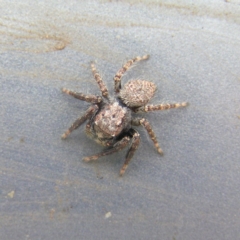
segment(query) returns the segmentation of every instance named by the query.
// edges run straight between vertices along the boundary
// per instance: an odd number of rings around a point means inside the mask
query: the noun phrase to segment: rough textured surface
[[[146,119],[134,116],[130,113],[136,113],[140,107],[140,112],[147,112],[159,110],[166,110],[173,108],[186,107],[187,103],[148,105],[147,104],[152,98],[156,90],[156,86],[154,83],[144,80],[131,80],[122,86],[121,81],[123,74],[129,70],[130,66],[135,62],[148,59],[148,55],[141,57],[136,57],[127,61],[114,77],[114,93],[109,95],[109,93],[104,81],[93,64],[91,64],[92,72],[96,82],[102,95],[102,99],[95,95],[87,95],[80,92],[76,92],[63,88],[62,92],[72,96],[75,98],[93,104],[82,115],[75,120],[62,136],[62,139],[66,139],[70,134],[73,131],[79,128],[83,123],[87,122],[85,131],[88,137],[94,140],[101,145],[109,147],[108,149],[104,149],[100,152],[88,157],[84,157],[83,160],[87,162],[93,160],[97,160],[101,157],[115,153],[125,148],[129,143],[129,148],[126,155],[124,163],[120,171],[120,176],[122,176],[127,168],[130,161],[138,147],[140,142],[140,134],[132,127],[137,126],[143,126],[147,132],[155,147],[160,154],[164,154],[159,145],[157,138],[150,124]]]
[[[119,96],[127,106],[132,107],[139,107],[144,105],[148,103],[149,100],[153,97],[156,90],[156,85],[153,83],[148,81],[142,80],[131,80],[125,84],[120,92]]]
[[[94,121],[97,126],[104,132],[111,137],[114,137],[119,135],[130,123],[130,114],[127,109],[127,108],[120,106],[118,102],[115,102],[109,105],[106,105],[102,112],[98,113]]]
[[[239,159],[240,145],[240,84],[239,5],[237,1],[190,1],[169,1],[165,3],[157,1],[67,1],[5,1],[1,2],[0,15],[0,149],[0,239],[144,239],[183,240],[238,239],[240,222],[240,163]],[[98,94],[98,88],[93,79],[89,65],[95,59],[110,91],[116,69],[130,57],[150,53],[152,60],[137,66],[128,75],[128,79],[147,79],[155,83],[158,89],[152,103],[180,100],[192,103],[187,109],[155,113],[148,116],[165,153],[164,157],[159,157],[147,136],[143,138],[138,151],[129,166],[129,172],[121,179],[116,173],[122,165],[123,152],[102,159],[91,166],[81,161],[82,157],[102,149],[83,134],[83,129],[78,130],[65,141],[59,139],[67,124],[82,114],[88,105],[83,106],[75,99],[68,98],[59,91],[63,87],[78,90],[85,89],[85,93]],[[140,134],[145,133],[139,128]]]

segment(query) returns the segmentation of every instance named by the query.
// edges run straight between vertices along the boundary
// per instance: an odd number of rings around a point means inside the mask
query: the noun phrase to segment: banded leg
[[[98,106],[97,105],[93,105],[89,107],[86,111],[83,116],[79,117],[70,127],[62,136],[61,138],[64,139],[66,139],[69,134],[74,130],[76,129],[89,118],[98,110]]]
[[[108,90],[102,79],[100,75],[97,71],[95,66],[93,62],[92,61],[91,66],[92,72],[97,83],[102,93],[102,96],[108,99]]]
[[[108,155],[112,154],[121,150],[127,146],[130,140],[131,139],[127,136],[126,136],[119,141],[113,145],[114,146],[110,148],[102,151],[102,152],[96,154],[88,157],[84,157],[83,160],[86,162],[88,162],[92,160],[98,160],[98,158]]]
[[[62,92],[72,96],[77,99],[92,103],[93,103],[93,104],[102,102],[102,97],[94,95],[88,94],[90,95],[86,95],[84,94],[79,92],[75,92],[67,89],[66,88],[62,88]]]
[[[134,130],[134,134],[133,134],[131,146],[127,153],[125,161],[120,171],[120,176],[122,176],[125,172],[127,168],[129,163],[138,147],[140,142],[140,136],[138,132]]]
[[[145,56],[139,57],[139,56],[132,59],[128,60],[116,74],[114,78],[115,86],[115,92],[118,93],[120,91],[121,87],[121,79],[123,75],[134,63],[139,61],[148,59],[149,57],[149,55],[143,55]]]
[[[141,125],[145,128],[154,144],[155,148],[157,149],[158,153],[162,155],[163,153],[162,149],[160,147],[155,134],[150,124],[146,119],[142,118],[137,118],[132,120],[132,125],[138,126]]]
[[[189,104],[186,102],[182,102],[182,103],[166,104],[151,105],[147,105],[137,108],[133,110],[135,113],[144,112],[156,111],[161,110],[166,110],[174,108],[186,107]]]

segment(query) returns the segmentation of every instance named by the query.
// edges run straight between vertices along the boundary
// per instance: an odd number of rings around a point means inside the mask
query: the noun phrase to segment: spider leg
[[[64,139],[66,139],[69,134],[74,130],[76,129],[83,123],[88,119],[98,110],[98,106],[97,105],[93,105],[89,107],[84,114],[84,115],[75,120],[74,122],[67,131],[66,130],[64,134],[63,134],[61,138]]]
[[[97,71],[95,66],[93,62],[92,61],[91,66],[92,72],[97,83],[102,93],[102,96],[106,98],[107,100],[108,98],[108,90],[100,75]]]
[[[120,171],[120,176],[122,176],[125,172],[127,168],[129,163],[138,147],[140,142],[140,135],[136,130],[132,129],[130,129],[134,131],[134,133],[132,137],[132,142],[130,147],[126,155],[126,158],[124,163]]]
[[[77,99],[92,103],[93,103],[93,104],[102,102],[102,97],[94,95],[89,94],[89,95],[84,94],[79,92],[72,91],[65,88],[62,88],[62,92],[72,96]]]
[[[139,57],[139,56],[129,60],[123,65],[121,69],[119,69],[117,73],[116,73],[114,78],[115,86],[115,92],[118,93],[120,91],[121,87],[121,79],[123,75],[134,63],[139,61],[148,59],[149,57],[149,55],[145,55],[141,57]]]
[[[133,123],[131,124],[137,126],[141,125],[145,128],[154,144],[155,148],[157,149],[158,153],[162,155],[163,153],[162,149],[160,147],[155,134],[150,124],[146,119],[142,118],[137,118],[133,119],[131,123]]]
[[[119,141],[115,143],[112,147],[102,151],[102,152],[96,154],[91,156],[85,157],[82,159],[86,162],[88,162],[92,160],[98,160],[98,158],[117,152],[121,150],[127,146],[130,140],[130,137],[126,136],[124,137]]]
[[[167,110],[172,108],[176,108],[185,107],[189,104],[187,102],[183,102],[181,103],[166,104],[150,105],[148,104],[144,106],[137,108],[133,110],[135,113],[142,112],[147,112],[161,110]]]

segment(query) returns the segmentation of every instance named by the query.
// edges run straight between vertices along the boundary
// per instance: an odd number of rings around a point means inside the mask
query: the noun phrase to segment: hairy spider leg
[[[144,118],[136,118],[131,121],[132,125],[136,126],[140,126],[141,125],[145,128],[148,133],[149,136],[153,142],[155,147],[157,150],[159,154],[163,155],[163,152],[161,148],[160,147],[155,134],[149,122]]]
[[[75,120],[74,122],[66,132],[62,135],[62,139],[66,139],[69,134],[74,130],[76,129],[88,119],[100,108],[96,105],[93,105],[89,107],[84,114],[84,115]]]
[[[124,163],[120,171],[120,176],[122,176],[125,172],[128,166],[128,165],[132,158],[139,145],[140,141],[140,135],[136,130],[132,129],[129,130],[135,131],[134,132],[132,138],[132,142],[130,147],[126,155],[126,158]]]
[[[165,104],[152,105],[148,104],[144,106],[134,109],[132,110],[136,113],[141,112],[146,112],[162,110],[166,110],[176,108],[184,107],[188,106],[188,103],[187,102],[183,102],[181,103]]]
[[[139,56],[136,57],[127,61],[122,67],[122,68],[118,70],[118,71],[115,75],[114,79],[115,85],[115,92],[118,93],[119,93],[119,92],[121,88],[121,79],[125,72],[136,62],[138,62],[142,60],[147,60],[149,57],[149,55],[145,55],[141,57]]]
[[[91,66],[92,72],[97,83],[102,93],[102,96],[107,99],[108,99],[108,90],[100,75],[97,71],[95,66],[93,62],[92,61]]]
[[[120,141],[119,141],[114,144],[111,148],[106,149],[101,152],[91,156],[85,157],[82,159],[86,162],[88,162],[92,160],[98,160],[98,158],[108,155],[112,154],[121,150],[127,146],[130,141],[130,137],[128,136],[123,137]]]
[[[72,96],[77,99],[85,101],[91,103],[95,104],[98,103],[102,102],[102,97],[94,95],[89,94],[89,95],[84,94],[80,92],[77,92],[69,90],[65,88],[62,88],[62,92]]]

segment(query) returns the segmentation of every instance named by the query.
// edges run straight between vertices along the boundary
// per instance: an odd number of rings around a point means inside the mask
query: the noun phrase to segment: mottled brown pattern
[[[102,93],[102,96],[106,98],[108,98],[108,92],[107,88],[102,79],[100,75],[97,71],[95,67],[94,63],[91,63],[91,66],[92,72],[96,81],[97,82]]]
[[[153,142],[156,149],[157,149],[158,153],[160,153],[162,156],[163,152],[162,149],[160,147],[155,134],[153,131],[153,130],[150,124],[146,119],[142,118],[137,118],[132,120],[132,125],[138,126],[141,125],[146,129],[149,135],[149,136]]]
[[[69,134],[74,130],[76,129],[83,123],[88,119],[98,110],[98,106],[97,105],[93,105],[91,106],[90,106],[84,114],[84,115],[80,117],[76,120],[74,122],[66,132],[62,135],[62,139],[66,139]]]
[[[119,96],[124,103],[125,104],[129,107],[134,108],[140,107],[148,103],[151,98],[153,97],[155,92],[157,88],[155,84],[151,82],[144,80],[130,80],[124,85],[119,94]],[[131,93],[133,94],[128,94]]]
[[[132,137],[132,142],[130,147],[127,153],[126,158],[124,164],[121,169],[120,172],[120,176],[122,176],[125,172],[127,168],[129,163],[138,147],[140,142],[140,135],[139,133],[135,131],[135,132]]]
[[[135,113],[155,111],[162,110],[167,110],[172,108],[176,108],[185,107],[189,104],[187,102],[183,102],[181,103],[165,104],[152,105],[148,105],[141,107],[135,109],[134,111]]]
[[[65,88],[64,89],[63,87],[62,92],[72,96],[80,100],[81,100],[91,103],[98,103],[102,102],[102,97],[94,95],[90,95],[90,94],[88,95],[78,92],[71,91]]]
[[[104,107],[101,112],[96,115],[95,120],[95,125],[97,125],[104,133],[109,135],[110,137],[114,137],[120,134],[129,124],[129,122],[131,118],[131,112],[125,107],[120,106],[118,102],[114,102],[113,104],[109,104]]]
[[[88,162],[92,160],[96,160],[100,157],[112,154],[121,150],[126,147],[129,143],[130,142],[130,138],[127,136],[123,138],[119,141],[115,143],[112,147],[101,152],[93,155],[91,156],[85,157],[82,159],[86,162]]]
[[[147,105],[147,104],[153,97],[156,90],[156,85],[150,81],[137,79],[138,80],[129,80],[121,89],[121,76],[131,67],[133,63],[150,58],[146,55],[142,57],[137,57],[130,60],[117,72],[114,78],[115,90],[115,94],[113,98],[109,97],[108,91],[102,79],[98,73],[93,63],[91,65],[92,71],[95,79],[101,91],[103,98],[96,95],[86,95],[82,93],[74,92],[64,88],[62,90],[63,92],[76,98],[90,103],[92,104],[84,114],[84,115],[76,120],[66,132],[62,135],[62,139],[65,139],[71,132],[79,127],[83,123],[88,120],[85,131],[88,137],[92,138],[97,143],[108,148],[94,155],[83,158],[84,161],[88,162],[92,160],[96,160],[104,156],[112,154],[121,150],[130,145],[129,149],[127,152],[124,163],[120,171],[120,177],[124,174],[132,158],[140,143],[140,135],[132,126],[143,126],[147,132],[159,154],[163,154],[163,152],[159,145],[155,134],[149,122],[144,118],[137,118],[132,116],[132,112],[136,113],[141,112],[146,112],[160,110],[166,110],[172,108],[187,107],[187,102],[169,104]]]

